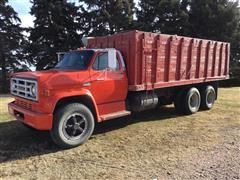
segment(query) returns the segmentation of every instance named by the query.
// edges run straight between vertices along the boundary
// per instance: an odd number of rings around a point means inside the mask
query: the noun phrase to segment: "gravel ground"
[[[77,148],[66,150],[61,150],[52,143],[47,132],[32,132],[21,125],[19,122],[7,120],[0,122],[0,179],[240,179],[240,88],[227,88],[220,89],[219,98],[213,109],[209,111],[202,111],[190,116],[180,116],[175,114],[173,106],[168,106],[134,115],[124,118],[108,121],[98,125],[92,138],[85,144]]]

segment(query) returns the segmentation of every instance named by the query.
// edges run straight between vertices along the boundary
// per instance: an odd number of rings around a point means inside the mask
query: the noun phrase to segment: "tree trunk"
[[[2,92],[5,93],[6,93],[8,88],[7,87],[7,74],[6,65],[6,61],[3,53],[2,52],[0,57],[1,57],[2,64],[1,62],[2,76],[2,82],[1,80],[2,86]]]

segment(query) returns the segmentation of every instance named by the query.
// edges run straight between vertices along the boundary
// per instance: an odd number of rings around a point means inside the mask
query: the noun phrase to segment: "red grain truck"
[[[230,43],[170,35],[160,34],[137,31],[130,31],[109,36],[89,38],[87,44],[87,48],[72,51],[65,53],[61,60],[54,68],[46,71],[16,73],[11,78],[11,93],[16,99],[9,104],[9,113],[13,115],[18,120],[30,127],[40,130],[49,130],[52,138],[55,143],[64,148],[68,148],[78,146],[88,140],[94,129],[95,124],[107,120],[129,115],[133,112],[137,112],[163,105],[174,104],[177,112],[187,114],[195,113],[200,109],[211,109],[217,97],[218,81],[229,78],[229,61]]]

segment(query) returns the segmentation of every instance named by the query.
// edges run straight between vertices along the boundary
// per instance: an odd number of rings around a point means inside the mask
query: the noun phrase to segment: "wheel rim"
[[[209,107],[212,106],[215,100],[215,93],[211,90],[209,91],[208,92],[206,96],[206,102]]]
[[[189,105],[191,110],[193,111],[197,111],[199,107],[200,103],[200,99],[198,94],[196,92],[194,93],[191,95],[190,94],[189,101]]]
[[[67,117],[63,123],[63,128],[62,126],[63,133],[66,138],[70,140],[75,140],[81,138],[85,132],[87,128],[87,123],[86,119],[83,115],[78,113],[74,113]]]

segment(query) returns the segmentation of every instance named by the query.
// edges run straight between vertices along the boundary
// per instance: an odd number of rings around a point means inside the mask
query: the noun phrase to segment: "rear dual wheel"
[[[193,87],[191,88],[185,89],[180,92],[180,94],[179,92],[175,98],[174,104],[177,112],[183,114],[191,114],[195,113],[199,110],[201,103],[201,97],[200,93],[197,88]]]
[[[216,99],[216,92],[213,86],[209,85],[202,87],[201,92],[201,94],[198,89],[194,87],[186,89],[184,89],[177,94],[174,101],[175,108],[178,113],[185,114],[192,114],[197,112],[200,108],[206,110],[208,110],[212,108]]]
[[[201,100],[201,109],[208,110],[212,108],[216,99],[216,93],[214,87],[210,85],[209,85],[207,86],[206,86],[202,89],[201,94],[202,99]]]

